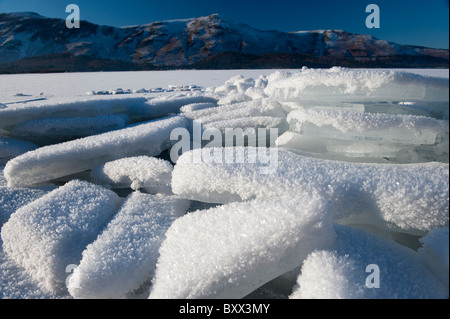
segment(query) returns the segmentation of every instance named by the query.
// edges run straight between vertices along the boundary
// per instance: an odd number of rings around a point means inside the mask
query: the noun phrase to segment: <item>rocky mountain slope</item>
[[[0,73],[129,70],[173,69],[191,68],[208,69],[241,68],[281,68],[346,66],[351,67],[449,67],[449,51],[445,50],[403,45],[377,39],[369,35],[354,34],[339,30],[325,30],[292,32],[264,31],[223,18],[216,14],[205,17],[157,22],[139,26],[121,27],[102,26],[83,21],[80,28],[68,29],[63,19],[46,18],[35,13],[0,13]]]

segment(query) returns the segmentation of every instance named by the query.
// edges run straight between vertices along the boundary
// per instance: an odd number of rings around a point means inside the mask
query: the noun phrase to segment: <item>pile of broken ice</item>
[[[103,298],[448,298],[449,246],[449,80],[396,71],[333,69],[319,70],[305,68],[295,73],[279,72],[257,79],[234,77],[219,87],[150,99],[143,97],[100,98],[96,96],[66,102],[6,106],[0,110],[0,159],[5,166],[0,169],[0,216],[4,263],[13,263],[34,281],[39,290],[56,297]],[[14,284],[3,279],[1,298],[17,296]]]

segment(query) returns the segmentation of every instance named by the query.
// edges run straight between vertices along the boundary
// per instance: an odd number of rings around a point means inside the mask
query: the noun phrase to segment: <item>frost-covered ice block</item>
[[[341,223],[370,225],[386,230],[391,230],[421,235],[434,228],[448,226],[449,218],[449,163],[392,164],[360,163],[328,160],[302,156],[284,149],[268,149],[262,153],[258,148],[226,148],[198,149],[184,153],[179,158],[172,174],[172,189],[174,193],[184,198],[212,203],[226,203],[249,200],[257,198],[282,198],[318,192],[331,200],[335,220]],[[271,168],[270,173],[266,175],[262,169]]]
[[[278,137],[275,142],[276,146],[283,148],[293,149],[303,151],[307,153],[318,154],[322,154],[327,152],[327,143],[329,139],[315,136],[308,136],[293,132],[288,130]]]
[[[202,103],[193,103],[185,105],[180,108],[180,111],[184,113],[187,113],[200,110],[216,107],[218,105],[214,102],[204,102]]]
[[[239,103],[233,104],[216,106],[198,110],[194,110],[189,112],[185,112],[181,114],[183,116],[189,119],[194,120],[203,120],[207,119],[212,116],[217,116],[220,114],[226,113],[230,115],[234,112],[237,112],[242,109],[254,109],[261,105],[261,101],[250,101],[248,102]]]
[[[232,119],[241,117],[258,116],[286,117],[286,114],[283,110],[281,105],[275,101],[272,101],[268,99],[262,99],[258,100],[254,100],[240,103],[225,105],[221,105],[217,107],[209,108],[180,114],[188,119],[200,121],[205,123],[222,120]]]
[[[7,222],[11,215],[12,214],[21,207],[26,205],[50,192],[55,188],[51,186],[35,188],[10,188],[2,186],[0,182],[0,228],[6,222]]]
[[[93,182],[108,188],[130,188],[134,190],[143,189],[155,192],[171,193],[171,178],[173,167],[171,163],[165,160],[153,157],[145,156],[139,156],[135,157],[128,157],[105,163],[93,169],[90,174]]]
[[[449,227],[445,228],[437,228],[432,230],[425,236],[419,239],[423,246],[418,251],[419,255],[423,264],[427,267],[444,283],[449,287]]]
[[[425,76],[396,70],[362,70],[334,67],[330,69],[306,69],[293,73],[274,73],[268,77],[268,84],[265,90],[266,94],[280,101],[306,102],[329,101],[362,102],[385,101],[412,101],[449,102],[449,79]]]
[[[154,118],[166,116],[166,115],[179,113],[181,108],[186,105],[196,103],[215,103],[218,101],[214,98],[198,93],[192,93],[188,95],[167,96],[163,96],[157,97],[147,102],[147,108],[143,115]]]
[[[302,266],[301,272],[290,298],[295,299],[444,299],[448,298],[448,287],[443,284],[429,271],[421,264],[417,252],[388,240],[383,239],[365,231],[344,226],[335,225],[336,239],[335,246],[327,250],[316,250],[307,257]]]
[[[233,119],[222,120],[206,123],[202,128],[207,129],[215,128],[225,133],[227,129],[231,129],[240,128],[244,130],[248,128],[255,128],[253,129],[263,128],[267,129],[274,128],[278,128],[280,132],[284,132],[287,128],[287,123],[284,118],[280,118],[268,116],[256,116],[252,117],[245,117]]]
[[[81,254],[87,245],[93,241],[119,208],[122,201],[114,192],[86,182],[74,180],[34,201],[16,211],[4,225],[1,234],[4,250],[17,264],[21,266],[37,281],[48,290],[60,293],[66,291],[67,266],[78,264],[81,259]]]
[[[59,118],[41,119],[24,122],[14,127],[12,132],[13,136],[24,138],[28,140],[32,139],[36,143],[48,140],[52,142],[57,141],[61,141],[89,136],[123,128],[128,124],[129,120],[128,116],[124,114],[120,115],[111,115],[91,117]]]
[[[39,146],[33,143],[21,140],[14,138],[4,137],[0,137],[0,162],[6,160],[16,157],[25,153],[29,151],[37,149]]]
[[[184,216],[175,221],[166,234],[166,239],[162,244],[153,286],[150,291],[150,298],[174,298],[179,299],[190,298],[242,298],[272,279],[300,265],[305,257],[314,250],[328,247],[333,244],[334,233],[327,205],[327,201],[319,196],[305,196],[287,200],[258,200],[240,203],[234,203],[205,210],[197,211]]]
[[[136,292],[145,289],[147,298],[149,285],[155,270],[161,244],[165,238],[166,231],[175,220],[185,214],[189,206],[189,201],[171,196],[157,196],[135,192],[128,196],[124,204],[105,229],[93,243],[87,246],[82,255],[82,260],[68,281],[68,288],[71,295],[76,298],[121,298],[132,297]]]
[[[169,148],[174,143],[170,139],[170,134],[173,129],[181,127],[186,128],[187,120],[178,116],[174,116],[133,126],[123,129],[58,144],[43,147],[15,158],[7,163],[4,174],[8,181],[8,186],[27,186],[91,169],[103,163],[125,157],[131,157],[144,155],[151,156],[159,155],[163,151]]]
[[[148,109],[148,99],[143,97],[135,98],[106,98],[108,97],[100,98],[77,97],[77,99],[66,101],[49,101],[28,103],[20,105],[9,106],[0,110],[0,128],[11,130],[15,125],[32,120],[53,118],[86,117],[91,117],[118,114],[128,114],[131,118],[133,114],[139,114]]]
[[[378,141],[418,145],[425,144],[434,144],[449,136],[449,122],[446,120],[439,120],[423,116],[362,113],[340,110],[314,109],[294,110],[288,114],[287,118],[291,131],[305,135],[331,138],[347,140],[372,141]]]

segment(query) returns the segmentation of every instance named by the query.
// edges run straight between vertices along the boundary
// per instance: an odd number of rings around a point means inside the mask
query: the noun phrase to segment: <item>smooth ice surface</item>
[[[313,250],[329,247],[333,242],[334,236],[326,200],[317,196],[306,196],[283,201],[277,200],[258,200],[240,203],[234,203],[188,214],[175,221],[166,234],[167,238],[162,244],[154,282],[150,292],[150,298],[234,298],[242,298],[268,281],[300,265],[303,259]]]
[[[86,182],[74,180],[34,201],[16,211],[4,225],[1,232],[4,251],[19,265],[26,269],[28,273],[46,289],[56,293],[63,293],[66,289],[65,281],[68,275],[66,271],[67,267],[74,264],[78,264],[81,259],[81,254],[85,247],[94,240],[108,222],[117,211],[122,201],[114,192]]]
[[[335,219],[343,223],[352,224],[367,224],[386,229],[394,229],[404,232],[422,234],[436,227],[448,226],[449,192],[449,165],[444,163],[396,164],[355,163],[317,159],[295,154],[287,150],[274,148],[263,151],[257,148],[219,148],[194,150],[183,154],[178,160],[172,175],[172,189],[175,194],[189,199],[214,203],[225,203],[249,200],[256,198],[282,198],[318,192],[331,200]],[[261,170],[268,167],[272,168],[272,173],[262,175]]]
[[[91,169],[105,162],[121,158],[145,155],[151,156],[158,155],[174,143],[170,140],[170,134],[173,129],[180,127],[186,127],[186,120],[178,116],[149,122],[118,130],[58,144],[43,147],[15,158],[7,163],[4,174],[8,181],[8,186],[25,186],[46,181]]]
[[[155,270],[161,244],[165,238],[166,231],[175,220],[185,214],[189,206],[189,201],[175,197],[165,196],[157,196],[134,192],[126,200],[121,208],[98,238],[83,251],[82,260],[68,281],[68,288],[71,295],[75,298],[122,298],[135,296],[138,290],[147,297],[149,284]],[[141,290],[145,290],[144,294]]]
[[[316,250],[308,256],[302,265],[301,272],[290,298],[299,299],[432,299],[448,299],[448,287],[439,281],[432,273],[422,266],[416,252],[390,241],[384,240],[365,231],[343,226],[335,225],[336,239],[334,247],[326,250]]]
[[[298,72],[280,72],[271,74],[268,78],[268,84],[265,90],[266,94],[281,101],[302,101],[307,102],[321,100],[337,100],[349,102],[372,101],[442,101],[448,103],[449,99],[448,93],[449,79],[445,78],[430,77],[396,70],[363,70],[334,67],[330,69],[311,69],[305,68]]]
[[[449,130],[449,122],[446,120],[439,120],[423,116],[362,113],[343,110],[335,110],[315,108],[311,109],[296,110],[289,113],[287,117],[291,131],[305,135],[350,140],[384,141],[388,142],[418,145],[423,144],[433,144],[443,138],[448,138]]]
[[[422,262],[439,278],[449,287],[449,227],[446,228],[437,228],[432,230],[424,237],[419,240],[423,246],[419,248],[418,252]]]
[[[165,160],[153,157],[145,156],[140,156],[136,157],[131,157],[123,158],[103,164],[93,169],[90,174],[93,182],[109,188],[130,188],[134,190],[143,189],[150,189],[167,193],[171,193],[171,178],[173,167],[171,163]]]

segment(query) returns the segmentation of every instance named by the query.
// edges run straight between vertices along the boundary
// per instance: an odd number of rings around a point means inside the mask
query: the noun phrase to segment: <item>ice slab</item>
[[[187,113],[191,112],[205,109],[210,108],[216,107],[218,105],[214,102],[205,102],[203,103],[193,103],[185,105],[180,108],[180,111],[183,113]]]
[[[365,231],[343,226],[335,225],[336,237],[335,246],[327,250],[316,250],[307,257],[302,266],[301,272],[290,298],[297,299],[444,299],[448,298],[448,287],[443,284],[429,271],[420,262],[417,253],[392,241],[385,240]]]
[[[127,115],[124,114],[120,115],[113,115],[90,117],[60,118],[41,119],[24,122],[14,127],[12,135],[41,145],[45,143],[47,144],[60,142],[102,133],[124,128],[130,121]]]
[[[296,110],[289,113],[287,117],[291,131],[305,135],[339,139],[345,140],[368,141],[378,141],[416,145],[427,144],[431,145],[440,142],[444,139],[448,139],[449,131],[449,122],[445,120],[439,120],[427,117],[410,115],[397,115],[377,113],[363,113],[341,110],[318,109],[310,109]]]
[[[300,265],[305,257],[314,250],[333,245],[334,233],[327,209],[327,201],[317,196],[305,196],[289,200],[258,200],[240,203],[234,203],[188,214],[175,221],[169,229],[160,250],[160,254],[153,286],[150,291],[150,298],[174,298],[178,299],[211,298],[220,298],[231,299],[242,298],[268,281]]]
[[[448,226],[449,192],[449,163],[388,164],[344,162],[320,159],[295,154],[287,150],[274,148],[268,149],[235,147],[237,148],[208,148],[189,151],[180,156],[172,174],[172,189],[174,193],[184,198],[212,203],[226,203],[249,200],[257,198],[288,198],[298,195],[319,193],[331,200],[335,221],[348,224],[367,224],[382,229],[422,235],[433,228]]]
[[[265,90],[266,94],[280,101],[291,101],[312,102],[320,100],[354,102],[393,101],[406,101],[411,102],[416,101],[449,102],[449,79],[419,75],[403,71],[389,70],[363,70],[334,67],[330,69],[304,69],[295,73],[277,72],[268,77],[268,84]]]
[[[178,116],[171,117],[128,127],[124,129],[105,133],[58,144],[43,147],[15,158],[7,163],[3,172],[10,186],[27,186],[91,169],[104,163],[125,157],[142,156],[140,155],[154,156],[169,148],[174,143],[170,139],[171,130],[180,127],[187,127],[186,119]]]
[[[17,105],[9,105],[5,108],[0,109],[0,128],[11,130],[17,125],[24,122],[41,119],[58,118],[92,117],[118,114],[137,115],[148,109],[148,99],[144,97],[112,98],[100,98],[78,97],[65,100],[49,100],[30,103],[25,103]]]
[[[299,134],[288,130],[278,137],[275,142],[278,147],[289,149],[298,153],[319,158],[360,162],[396,163],[401,164],[437,161],[449,163],[448,143],[448,139],[442,139],[440,144],[432,145],[416,145],[377,141],[371,141],[345,140]]]
[[[261,116],[286,117],[286,114],[283,110],[281,105],[275,101],[268,99],[258,99],[240,103],[223,105],[215,107],[183,113],[181,115],[189,119],[194,120],[201,121],[202,123],[206,123],[221,120],[225,120],[239,117],[260,115]]]
[[[37,281],[46,289],[58,294],[66,291],[66,279],[69,274],[66,269],[73,264],[77,265],[81,259],[81,254],[87,245],[93,241],[120,207],[122,201],[114,192],[86,182],[74,180],[34,201],[16,211],[4,225],[1,232],[4,250],[17,264],[21,266]]]
[[[93,298],[97,299],[114,298],[123,298],[136,296],[137,292],[145,290],[144,296],[148,298],[148,289],[155,270],[161,244],[165,238],[165,233],[174,220],[184,215],[189,207],[189,201],[170,196],[157,196],[135,192],[126,199],[124,204],[105,229],[93,243],[88,245],[83,252],[81,261],[68,281],[68,288],[71,295],[75,298]]]
[[[192,93],[190,94],[181,94],[173,96],[160,96],[148,101],[146,110],[141,113],[147,117],[156,118],[166,116],[172,114],[177,114],[183,106],[195,103],[217,103],[217,99],[200,93]]]
[[[10,217],[15,211],[50,192],[55,187],[48,186],[50,187],[28,188],[10,188],[0,185],[0,228]]]
[[[272,128],[277,128],[277,134],[282,133],[287,130],[288,125],[284,118],[280,118],[269,116],[255,116],[253,117],[245,117],[233,119],[222,120],[206,123],[203,127],[204,130],[212,129],[216,129],[225,134],[228,131],[232,131],[235,129],[241,129],[244,131],[247,129],[252,129],[256,132],[261,128],[268,130]],[[273,138],[275,139],[279,136],[278,135]],[[239,145],[243,146],[243,144],[235,144]]]
[[[432,230],[425,236],[420,239],[422,246],[418,251],[421,262],[436,275],[448,288],[449,284],[449,227],[445,228],[437,228]]]
[[[103,164],[93,169],[90,174],[93,182],[108,188],[130,188],[134,190],[143,189],[156,192],[171,193],[171,178],[173,167],[171,163],[162,159],[146,156],[131,157],[123,158]]]

